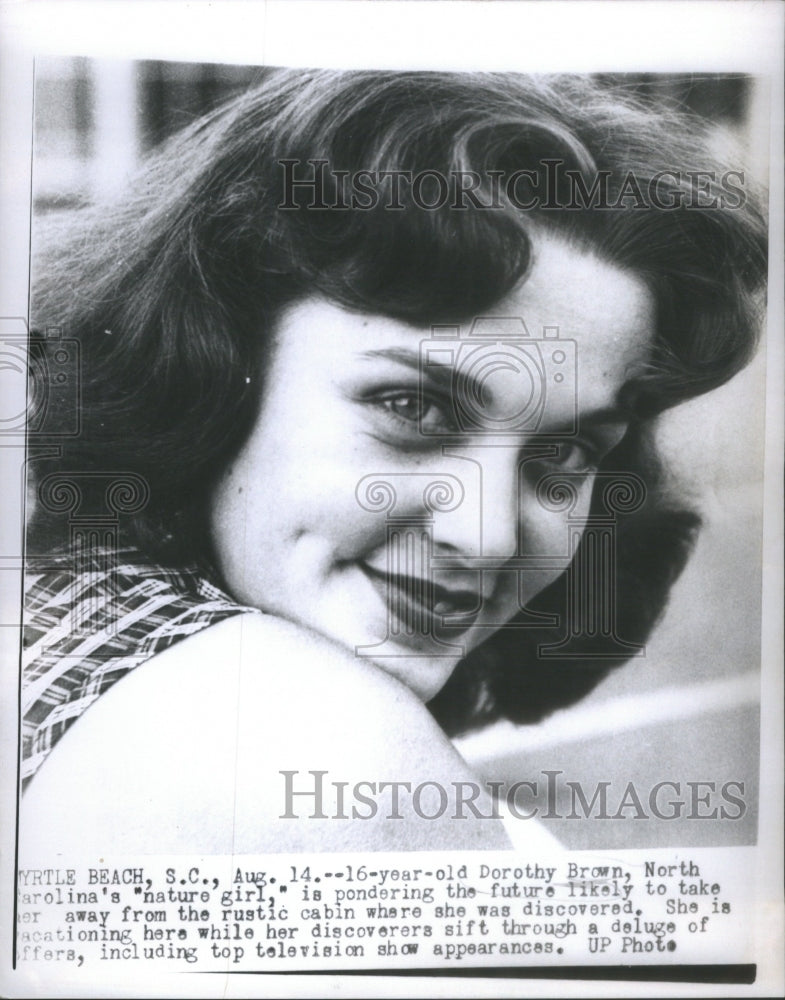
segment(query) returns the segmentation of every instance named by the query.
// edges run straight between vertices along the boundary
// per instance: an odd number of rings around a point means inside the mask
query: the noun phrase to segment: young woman
[[[31,842],[56,823],[58,848],[219,852],[506,846],[507,840],[485,791],[458,805],[478,785],[446,736],[501,718],[528,722],[577,699],[645,642],[688,555],[698,516],[662,499],[651,431],[657,413],[724,383],[750,359],[757,331],[756,294],[764,277],[764,224],[741,174],[719,164],[696,121],[652,110],[583,78],[532,79],[513,75],[275,71],[256,88],[192,125],[154,156],[120,204],[83,210],[41,241],[33,308],[34,329],[56,329],[78,346],[81,426],[52,459],[35,460],[36,506],[30,529],[23,778]],[[390,797],[399,782],[424,789],[416,808]],[[69,400],[50,391],[48,421]],[[602,605],[588,622],[586,599]]]

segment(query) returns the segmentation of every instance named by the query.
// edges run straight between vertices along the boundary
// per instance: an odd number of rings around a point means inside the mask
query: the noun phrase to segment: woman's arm
[[[421,703],[407,688],[374,665],[288,623],[270,616],[240,615],[189,638],[142,665],[105,693],[60,741],[31,784],[22,802],[23,847],[53,851],[238,853],[304,851],[489,848],[509,847],[500,819],[479,819],[469,804],[457,810],[455,782],[478,782]],[[380,782],[409,782],[412,790],[425,781],[443,785],[450,803],[440,819],[420,818],[413,807],[412,795],[401,787],[398,818],[393,818],[392,788],[379,789]],[[420,802],[420,812],[432,816],[440,811],[439,791],[433,786]],[[286,795],[288,779],[292,791],[314,791],[321,780],[323,818],[310,818],[319,811],[316,795]],[[353,795],[356,784],[369,781],[358,790],[378,805],[375,817],[352,818],[353,809],[367,817],[373,807]],[[476,811],[490,816],[491,803],[485,794],[474,801]],[[335,782],[345,782],[342,808],[338,801]],[[474,790],[467,784],[461,791],[467,804]],[[319,779],[311,771],[328,772]]]

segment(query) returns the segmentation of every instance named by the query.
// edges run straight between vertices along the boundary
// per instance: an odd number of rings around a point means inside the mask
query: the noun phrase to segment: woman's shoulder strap
[[[148,563],[136,549],[93,548],[88,554],[60,553],[35,561],[26,575],[22,669],[23,748],[23,778],[29,779],[65,731],[96,699],[132,669],[181,640],[227,618],[254,610],[237,603],[193,569],[176,569]]]

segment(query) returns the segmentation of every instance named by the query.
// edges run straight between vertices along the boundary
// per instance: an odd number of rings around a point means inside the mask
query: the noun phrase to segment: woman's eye
[[[412,394],[392,397],[382,401],[385,406],[393,413],[397,416],[405,420],[419,423],[427,413],[429,405],[416,395]]]
[[[413,429],[421,429],[425,434],[432,433],[449,432],[454,429],[451,416],[445,403],[441,403],[415,392],[401,392],[380,397],[376,403],[396,419],[412,426]]]
[[[586,442],[578,441],[565,441],[558,444],[558,455],[541,458],[533,464],[549,473],[555,472],[565,472],[590,474],[596,471],[599,464],[599,457],[595,449]]]
[[[592,472],[596,470],[598,463],[596,454],[592,448],[584,442],[576,441],[570,441],[560,443],[558,456],[553,459],[553,464],[561,470],[573,472]]]

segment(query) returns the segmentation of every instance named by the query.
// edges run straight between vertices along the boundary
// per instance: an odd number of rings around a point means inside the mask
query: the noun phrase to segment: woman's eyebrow
[[[423,366],[421,355],[416,351],[406,348],[386,348],[363,352],[359,357],[372,360],[379,359],[392,361],[417,371],[447,389],[451,388],[454,368],[451,364],[429,361],[427,367]],[[577,414],[579,424],[593,427],[616,424],[625,425],[629,424],[634,416],[626,409],[616,405],[610,405],[582,413]],[[479,390],[480,384],[470,376],[462,377],[462,391],[465,384],[470,390],[475,387]],[[550,431],[541,433],[560,433],[557,427]]]
[[[584,425],[587,424],[593,427],[605,425],[626,425],[630,423],[632,419],[632,415],[627,411],[617,406],[610,406],[594,409],[596,410],[578,414],[579,423]]]
[[[429,360],[427,366],[423,364],[423,360],[420,352],[405,348],[385,348],[364,352],[359,356],[363,359],[373,360],[378,359],[393,361],[416,371],[423,377],[434,383],[441,389],[450,390],[452,385],[454,366],[448,363],[437,362]],[[480,384],[470,376],[462,378],[462,385],[466,385],[468,392],[480,391]]]
[[[547,438],[562,437],[571,438],[584,433],[600,434],[603,432],[608,433],[621,427],[625,434],[632,421],[632,416],[626,411],[616,406],[611,405],[606,407],[599,407],[593,410],[582,412],[578,410],[572,419],[539,425],[533,436]]]

